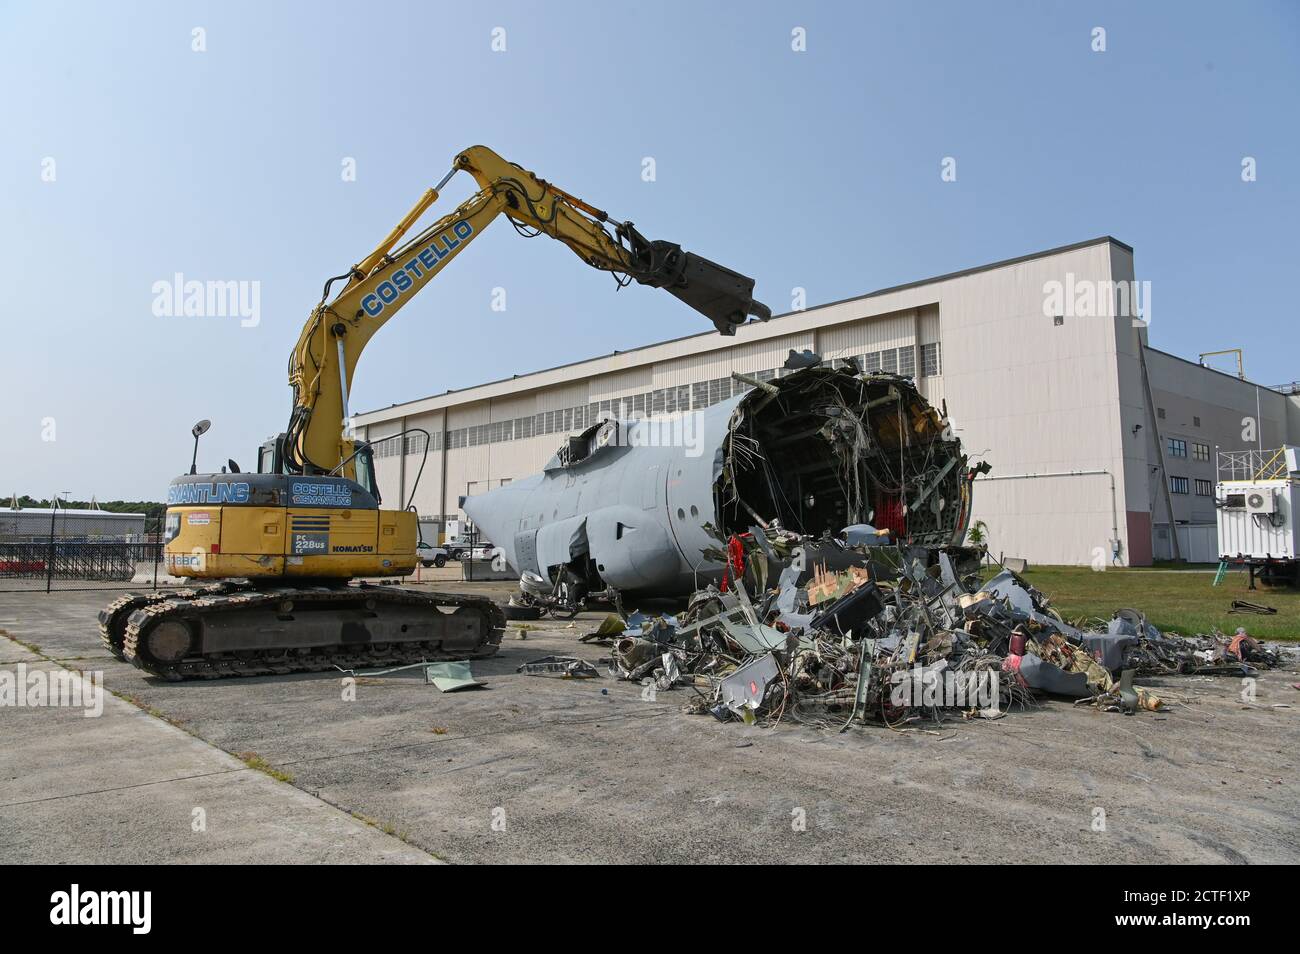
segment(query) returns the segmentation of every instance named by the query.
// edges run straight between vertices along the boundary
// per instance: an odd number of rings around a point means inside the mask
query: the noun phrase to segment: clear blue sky
[[[212,468],[230,456],[252,468],[254,447],[288,420],[287,355],[326,277],[340,273],[372,247],[463,146],[481,142],[617,216],[757,278],[759,296],[782,313],[799,285],[813,304],[1110,233],[1135,247],[1138,278],[1153,282],[1153,345],[1183,355],[1241,345],[1250,378],[1269,385],[1298,378],[1296,305],[1300,60],[1300,3],[1270,3],[588,3],[63,3],[4,0],[0,4],[0,267],[5,286],[0,492],[160,499],[170,478],[188,467],[191,422],[212,418],[202,460]],[[545,238],[526,243],[499,222],[376,338],[359,367],[352,406],[363,410],[708,328],[701,318],[662,292],[614,285]],[[248,329],[232,318],[156,318],[151,286],[179,272],[192,279],[260,281],[261,324]],[[1241,182],[1242,156],[1257,158],[1258,182]],[[940,181],[942,157],[957,158],[957,182]],[[446,209],[470,192],[464,178],[443,197]],[[807,52],[791,51],[792,28],[806,28]],[[642,158],[656,159],[657,182],[641,181]],[[506,29],[506,53],[491,51],[492,28]],[[495,286],[507,289],[507,311],[490,310]],[[1106,28],[1106,53],[1091,50],[1093,27]],[[343,158],[356,158],[357,181],[341,180]],[[191,51],[193,27],[206,30],[206,52]],[[43,418],[54,418],[56,440],[42,440]],[[41,181],[46,158],[55,159],[55,182]]]

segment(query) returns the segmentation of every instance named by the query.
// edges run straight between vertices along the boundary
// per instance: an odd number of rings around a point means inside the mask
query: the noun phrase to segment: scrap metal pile
[[[982,549],[962,547],[904,547],[878,543],[870,527],[855,527],[817,543],[780,529],[729,536],[717,555],[729,568],[721,583],[695,592],[685,612],[675,616],[612,616],[586,639],[610,644],[612,674],[659,690],[683,687],[693,692],[684,710],[749,723],[790,719],[810,725],[847,727],[854,722],[889,725],[960,718],[998,718],[1011,708],[1030,705],[1039,693],[1060,696],[1115,712],[1156,711],[1170,704],[1151,688],[1132,684],[1135,676],[1179,673],[1250,675],[1281,660],[1246,634],[1185,637],[1159,631],[1134,610],[1118,610],[1111,620],[1076,626],[1064,620],[1044,595],[1015,573],[1005,569],[983,582],[979,571]],[[823,557],[837,549],[843,569],[827,570],[828,561],[803,562],[809,553]]]

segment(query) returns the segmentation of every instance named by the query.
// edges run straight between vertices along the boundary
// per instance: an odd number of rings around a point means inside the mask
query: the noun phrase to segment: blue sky
[[[160,499],[168,480],[188,467],[191,422],[211,417],[204,462],[255,464],[253,448],[288,420],[287,355],[326,277],[340,273],[372,247],[464,147],[478,142],[639,227],[757,278],[757,295],[782,313],[799,285],[814,304],[1109,233],[1135,247],[1138,279],[1153,282],[1153,345],[1183,355],[1240,345],[1249,377],[1267,385],[1297,379],[1294,280],[1297,271],[1300,3],[1154,3],[472,3],[63,3],[0,1],[0,179],[0,271],[5,287],[1,492]],[[503,222],[483,236],[373,341],[358,370],[352,407],[366,409],[707,329],[703,319],[664,293],[614,284],[544,237],[526,244]],[[194,280],[260,281],[260,324],[243,328],[237,319],[155,316],[153,284],[179,272]],[[470,193],[464,176],[444,193],[443,211]],[[943,157],[957,158],[957,182],[940,181]],[[1258,181],[1241,182],[1242,157],[1256,158]],[[793,28],[806,29],[807,52],[791,51]],[[506,312],[491,310],[493,288],[507,289]],[[1091,50],[1095,26],[1106,28],[1106,52]],[[506,52],[491,50],[493,28],[505,28]],[[657,181],[642,181],[643,158],[655,158]],[[342,181],[344,158],[356,159],[356,181]],[[192,50],[193,28],[205,30],[206,51]]]

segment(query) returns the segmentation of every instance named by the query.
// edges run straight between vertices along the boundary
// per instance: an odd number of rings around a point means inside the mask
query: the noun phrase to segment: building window
[[[941,373],[940,356],[940,345],[938,341],[933,343],[923,344],[921,348],[921,376],[936,376]]]
[[[915,364],[916,354],[914,346],[906,346],[898,349],[899,374],[904,377],[913,378],[915,377],[916,368]]]
[[[1187,458],[1187,444],[1185,440],[1174,438],[1168,438],[1168,452],[1171,457],[1183,458]]]
[[[1194,483],[1195,487],[1195,494],[1198,496],[1209,497],[1213,495],[1212,483],[1208,480],[1202,479],[1195,479]]]
[[[862,370],[867,372],[882,370],[881,352],[876,351],[864,354],[861,358],[861,362]]]
[[[1194,442],[1192,445],[1193,458],[1202,461],[1208,461],[1210,458],[1210,449],[1208,445]]]
[[[1158,419],[1163,420],[1166,418],[1166,410],[1162,407],[1157,407],[1157,415]]]
[[[898,374],[898,349],[886,349],[881,352],[881,366],[883,371],[893,374]]]
[[[1199,428],[1201,425],[1201,420],[1199,416],[1193,416],[1193,422],[1194,426]]]
[[[1170,476],[1170,491],[1174,494],[1185,495],[1189,493],[1189,482],[1188,478],[1179,476]]]

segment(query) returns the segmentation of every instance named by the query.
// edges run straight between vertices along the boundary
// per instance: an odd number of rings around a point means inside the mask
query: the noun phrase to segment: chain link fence
[[[168,582],[163,563],[162,518],[57,507],[0,510],[0,592],[94,589],[154,589]]]
[[[60,506],[56,508],[0,509],[0,592],[155,589],[181,584],[166,571],[163,538],[164,517],[151,518],[141,514],[122,514]],[[406,582],[497,581],[516,578],[499,556],[500,552],[473,532],[459,559],[445,558],[445,569],[421,566]]]

